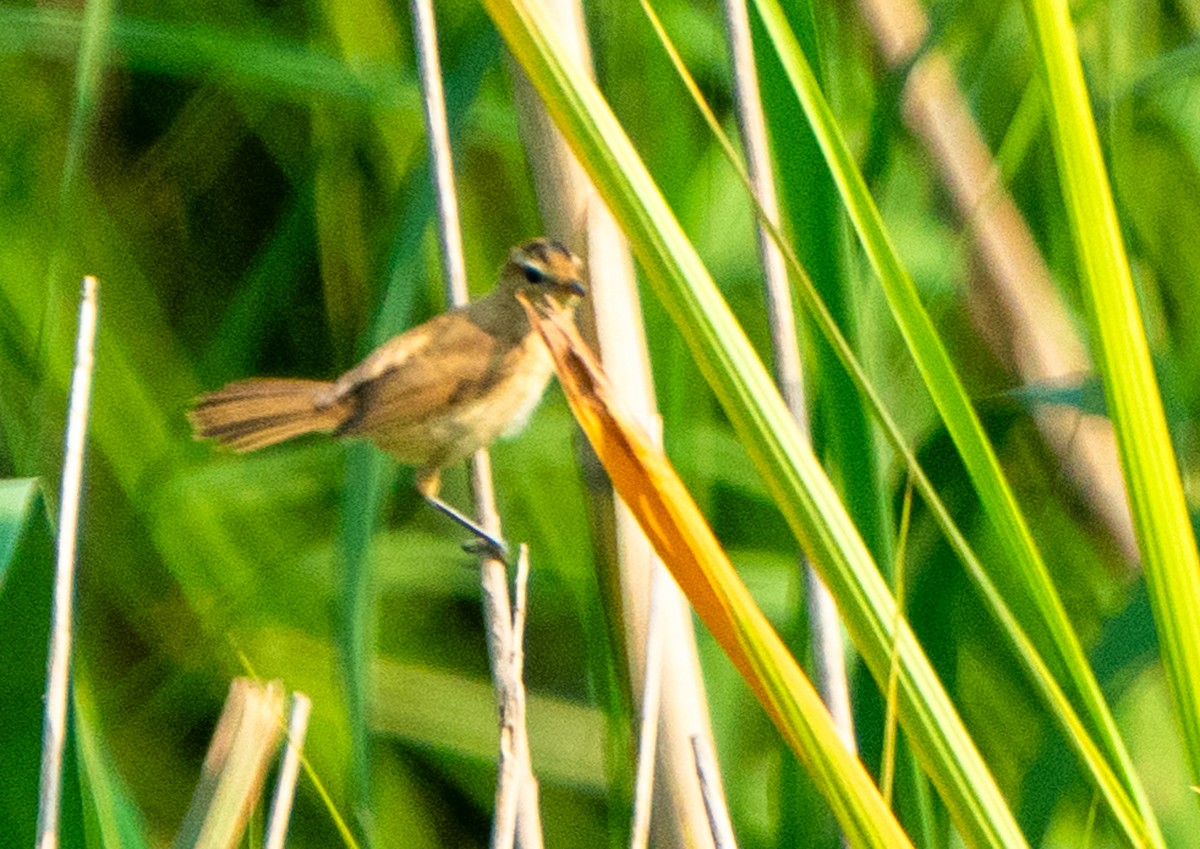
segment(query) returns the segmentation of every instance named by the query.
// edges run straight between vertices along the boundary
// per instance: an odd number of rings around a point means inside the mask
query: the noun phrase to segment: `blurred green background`
[[[183,412],[197,393],[252,374],[334,377],[384,338],[442,309],[432,204],[407,6],[377,2],[0,4],[0,477],[40,479],[44,499],[16,483],[0,489],[0,506],[22,532],[0,565],[2,759],[21,768],[0,778],[0,833],[32,836],[37,762],[50,542],[79,277],[99,276],[101,317],[83,521],[76,653],[79,787],[69,788],[88,845],[98,845],[103,810],[135,846],[167,846],[182,817],[230,677],[251,672],[309,693],[315,706],[307,753],[336,806],[373,846],[473,846],[487,843],[494,777],[495,723],[473,561],[459,552],[460,533],[419,503],[410,473],[368,448],[311,439],[241,458],[192,442]],[[856,7],[839,2],[813,9],[827,88],[898,245],[969,385],[1116,711],[1171,845],[1187,845],[1200,826],[1167,703],[1141,581],[1066,483],[1029,418],[1049,391],[1008,392],[1017,382],[980,341],[962,302],[979,267],[926,154],[900,122],[900,77],[884,69]],[[554,388],[523,435],[493,450],[505,533],[533,548],[527,656],[530,729],[548,846],[621,845],[627,840],[632,745],[628,709],[592,563],[574,424]],[[1190,495],[1194,496],[1200,330],[1193,293],[1200,266],[1200,4],[1115,1],[1075,9],[1085,67]],[[1091,793],[947,549],[919,505],[909,543],[909,615],[1035,846],[1109,845],[1104,823],[1088,827]],[[750,208],[635,4],[604,1],[588,7],[600,85],[764,357],[767,339]],[[668,450],[764,609],[804,657],[806,643],[794,543],[658,303],[642,293]],[[437,12],[471,290],[486,291],[509,246],[541,232],[501,42],[480,7],[450,2]],[[1068,303],[1075,303],[1074,261],[1019,5],[944,2],[929,7],[936,33]],[[864,358],[962,526],[986,557],[987,531],[972,524],[977,503],[862,262],[847,237],[771,59],[760,61],[791,232],[853,286]],[[745,847],[837,845],[827,814],[738,676],[703,634],[700,638],[718,746],[738,836]],[[663,0],[656,6],[722,121],[735,126],[719,5]],[[337,846],[336,828],[313,786],[303,782],[290,846]],[[868,675],[855,675],[864,760],[878,766],[883,708]],[[838,440],[839,411],[827,402],[814,413],[818,447]],[[364,705],[344,682],[358,663],[370,667]],[[450,470],[444,496],[465,505],[465,475]],[[891,469],[885,503],[897,516],[904,477]],[[364,569],[370,578],[365,599],[349,589]]]

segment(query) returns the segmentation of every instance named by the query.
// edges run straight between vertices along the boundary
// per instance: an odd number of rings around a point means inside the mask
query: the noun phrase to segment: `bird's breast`
[[[488,442],[495,438],[513,436],[523,429],[544,393],[553,369],[551,357],[539,338],[531,334],[520,344],[518,354],[513,357],[511,370],[494,390],[483,394],[476,403],[473,413],[483,422],[489,421],[495,423],[493,428],[484,427],[480,429],[492,431]]]
[[[376,416],[370,427],[357,431],[373,438],[380,446],[402,462],[439,466],[459,461],[499,438],[514,435],[524,427],[543,394],[553,370],[552,360],[541,339],[531,333],[502,353],[493,352],[491,366],[482,373],[460,378],[448,391],[444,402],[422,416]]]

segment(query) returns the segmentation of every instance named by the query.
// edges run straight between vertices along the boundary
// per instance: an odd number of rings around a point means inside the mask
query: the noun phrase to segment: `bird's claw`
[[[485,555],[508,564],[510,551],[506,542],[490,536],[484,537],[482,535],[463,543],[462,547],[465,552],[475,555]]]

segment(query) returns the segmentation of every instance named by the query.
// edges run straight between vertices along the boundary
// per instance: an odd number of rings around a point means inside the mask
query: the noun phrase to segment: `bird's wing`
[[[342,432],[369,432],[381,425],[389,429],[416,423],[438,415],[464,394],[473,395],[491,384],[506,345],[469,318],[469,314],[460,312],[443,314],[387,342],[339,379],[333,390],[337,398],[358,395],[357,413]]]

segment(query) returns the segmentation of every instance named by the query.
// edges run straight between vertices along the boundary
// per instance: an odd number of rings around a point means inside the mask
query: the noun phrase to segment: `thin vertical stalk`
[[[89,276],[83,279],[77,335],[75,363],[69,400],[60,501],[55,582],[48,656],[37,832],[37,849],[57,849],[61,799],[62,760],[67,730],[67,710],[71,655],[74,584],[77,561],[77,540],[84,455],[94,361],[94,344],[97,322],[97,279]]]
[[[731,55],[736,112],[750,179],[762,214],[773,226],[779,227],[779,211],[747,10],[744,0],[724,0],[725,16]],[[785,404],[806,439],[810,437],[801,363],[791,294],[783,256],[763,220],[758,220],[758,246],[764,274],[764,284],[773,353],[774,377]],[[806,582],[806,596],[817,685],[844,742],[851,751],[857,751],[845,661],[845,653],[836,606],[827,587],[801,553],[800,559]],[[651,15],[648,1],[642,4]]]
[[[644,849],[648,846],[653,794],[658,725],[660,713],[662,685],[663,637],[658,611],[663,602],[668,575],[660,563],[652,569],[645,656],[645,672],[639,716],[637,762],[635,773],[633,814],[630,843],[631,849]]]
[[[708,813],[710,826],[716,849],[737,849],[737,844],[731,821],[719,795],[712,790],[717,784],[714,778],[717,769],[710,743],[698,735],[694,735],[691,740],[696,764],[696,769]]]
[[[523,849],[540,849],[542,842],[536,790],[525,729],[513,727],[518,716],[523,721],[524,690],[518,668],[515,676],[513,658],[521,654],[514,650],[513,607],[509,596],[506,565],[494,557],[481,557],[482,600],[491,672],[497,696],[501,735],[496,798],[499,803],[512,791],[507,782],[515,782],[517,799],[516,829],[494,825],[491,846],[506,849],[515,843]],[[442,87],[432,0],[411,0],[417,55],[431,165],[438,212],[439,239],[447,298],[452,307],[466,304],[468,296],[461,232],[444,93]],[[501,534],[500,518],[496,509],[489,454],[481,448],[471,460],[471,489],[479,524],[497,539]]]
[[[307,731],[312,705],[311,699],[303,693],[296,692],[292,694],[285,747],[268,818],[268,825],[264,842],[265,849],[284,849],[289,821],[294,802],[303,746]]]

